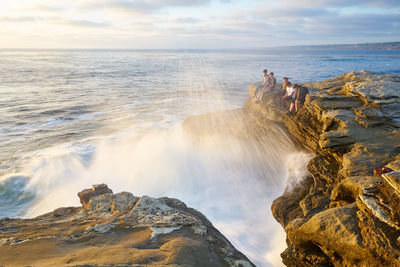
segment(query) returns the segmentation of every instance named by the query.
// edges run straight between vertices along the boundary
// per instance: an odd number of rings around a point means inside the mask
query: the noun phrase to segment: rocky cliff
[[[83,207],[73,207],[61,208],[32,219],[13,219],[5,218],[0,221],[0,265],[11,266],[151,266],[228,266],[247,267],[254,266],[245,256],[234,248],[230,243],[200,212],[188,207],[179,200],[165,197],[156,199],[147,196],[137,197],[127,192],[114,194],[105,184],[96,186],[78,193]]]
[[[288,247],[281,255],[286,266],[400,266],[400,130],[400,75],[385,75],[362,71],[349,73],[329,80],[304,84],[310,92],[306,99],[305,105],[295,116],[289,116],[277,96],[271,95],[265,96],[261,104],[255,105],[252,96],[257,84],[251,84],[249,92],[249,99],[241,111],[257,120],[261,124],[267,124],[270,120],[280,123],[302,147],[314,153],[314,158],[308,163],[309,176],[275,200],[272,206],[273,215],[286,230]],[[374,167],[389,167],[386,174],[377,173],[373,176]]]

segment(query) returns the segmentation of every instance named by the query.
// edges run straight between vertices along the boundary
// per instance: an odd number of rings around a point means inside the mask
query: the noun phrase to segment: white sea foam
[[[311,56],[306,58],[311,63],[304,67],[305,56],[291,55],[279,56],[255,54],[178,52],[170,53],[101,52],[79,51],[70,52],[45,51],[27,52],[1,53],[0,68],[1,93],[0,100],[0,115],[0,175],[9,175],[0,177],[0,200],[15,206],[3,205],[0,214],[35,216],[62,206],[80,205],[76,193],[96,183],[107,183],[115,192],[129,191],[136,195],[165,196],[176,197],[205,214],[222,233],[259,266],[277,266],[281,264],[279,253],[283,250],[285,242],[284,233],[272,216],[270,209],[272,201],[282,193],[287,182],[297,181],[304,175],[308,157],[296,151],[284,132],[272,126],[266,133],[267,137],[259,143],[222,136],[207,136],[200,145],[185,138],[180,127],[182,120],[191,115],[240,107],[247,98],[248,83],[259,79],[265,64],[278,75],[291,77],[295,80],[316,80],[341,74],[346,68],[341,68],[340,73],[332,73],[332,65]],[[385,57],[379,66],[374,59],[369,66],[378,69],[388,64]],[[347,69],[355,69],[352,63]]]
[[[154,197],[168,196],[178,198],[190,206],[203,212],[213,223],[236,247],[247,255],[259,266],[276,266],[280,264],[279,253],[283,251],[284,237],[279,224],[273,219],[270,209],[273,200],[282,193],[287,180],[294,176],[303,175],[305,156],[301,153],[296,153],[290,141],[279,129],[272,135],[278,138],[258,147],[249,149],[248,145],[232,137],[222,136],[210,136],[203,140],[200,146],[185,137],[179,125],[172,129],[153,131],[144,135],[126,134],[111,138],[106,138],[98,145],[63,145],[43,150],[35,155],[29,163],[26,172],[32,176],[26,189],[36,193],[36,201],[24,216],[32,217],[62,206],[79,205],[79,200],[76,193],[97,183],[106,183],[114,192],[129,191],[138,196],[147,195]]]

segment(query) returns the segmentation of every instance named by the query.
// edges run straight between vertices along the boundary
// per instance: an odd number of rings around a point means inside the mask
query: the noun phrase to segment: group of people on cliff
[[[309,93],[307,88],[303,86],[296,84],[292,84],[287,77],[284,77],[280,88],[276,91],[276,79],[273,72],[268,73],[268,70],[264,69],[263,72],[264,79],[262,84],[256,87],[253,97],[256,98],[255,103],[258,104],[263,98],[267,94],[274,97],[280,97],[282,101],[282,106],[285,106],[285,102],[289,102],[289,115],[296,114],[304,104],[306,96]]]

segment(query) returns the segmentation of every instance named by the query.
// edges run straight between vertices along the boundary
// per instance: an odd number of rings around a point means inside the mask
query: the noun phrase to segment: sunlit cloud
[[[246,0],[134,0],[61,0],[57,1],[43,0],[15,0],[6,2],[0,11],[0,37],[2,41],[0,47],[51,47],[74,48],[80,47],[105,48],[229,48],[336,43],[346,43],[397,41],[400,34],[400,2],[392,0],[324,0],[320,1],[310,0],[282,0],[278,1]]]
[[[118,9],[124,11],[145,12],[145,13],[154,11],[155,10],[159,10],[164,8],[179,7],[187,7],[200,6],[205,5],[210,3],[210,0],[100,0],[96,1],[90,0],[78,0],[78,7],[84,9],[99,9],[97,8],[106,9]]]

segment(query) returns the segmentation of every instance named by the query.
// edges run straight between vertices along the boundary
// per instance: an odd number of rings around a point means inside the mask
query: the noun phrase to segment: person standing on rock
[[[269,82],[269,77],[267,69],[264,69],[263,72],[263,81],[262,85],[257,86],[254,93],[253,97],[256,98],[258,94],[261,91],[259,90],[264,90]]]
[[[261,101],[265,93],[267,93],[269,91],[273,91],[275,89],[276,83],[276,79],[273,72],[270,72],[269,77],[268,83],[266,84],[262,90],[258,93],[257,98],[255,102],[257,104]]]

